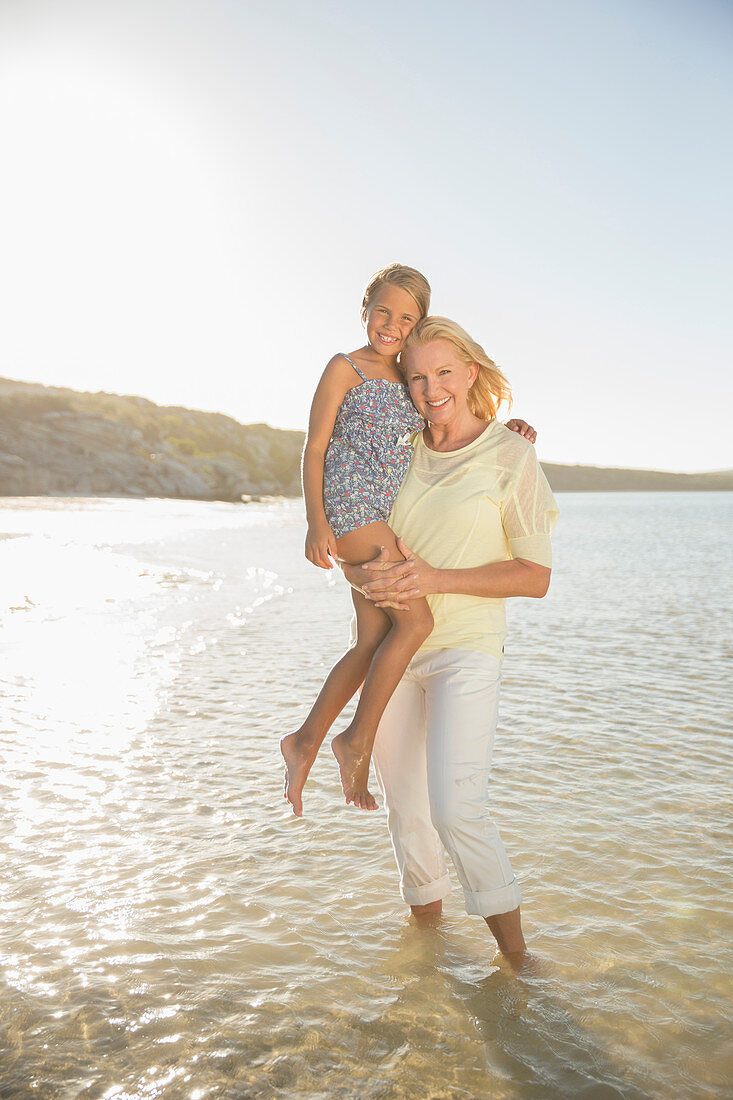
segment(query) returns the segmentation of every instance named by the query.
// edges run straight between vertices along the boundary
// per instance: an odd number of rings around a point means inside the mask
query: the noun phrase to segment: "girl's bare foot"
[[[377,810],[378,806],[375,799],[368,789],[370,754],[361,749],[354,748],[349,729],[332,739],[331,748],[338,762],[342,788],[347,804],[352,802],[356,807],[367,810]]]
[[[302,801],[302,792],[309,773],[318,752],[318,745],[315,745],[305,737],[301,729],[281,738],[280,747],[285,763],[285,780],[283,796],[290,802],[294,815],[301,817],[303,812]]]

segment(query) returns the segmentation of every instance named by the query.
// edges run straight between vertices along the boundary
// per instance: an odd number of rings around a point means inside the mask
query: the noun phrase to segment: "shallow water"
[[[373,1098],[724,1097],[733,1067],[724,1058],[729,993],[729,819],[733,494],[561,494],[552,589],[544,601],[516,600],[511,609],[500,726],[495,754],[493,810],[523,887],[526,932],[538,964],[520,979],[498,964],[483,922],[464,915],[457,883],[440,926],[422,930],[408,924],[382,816],[343,807],[334,762],[325,751],[306,790],[306,818],[294,819],[283,802],[278,736],[296,725],[347,636],[348,598],[344,584],[303,561],[301,504],[234,505],[162,501],[15,499],[2,502],[0,554],[2,717],[0,724],[0,871],[4,916],[0,938],[0,1096],[4,1098]]]

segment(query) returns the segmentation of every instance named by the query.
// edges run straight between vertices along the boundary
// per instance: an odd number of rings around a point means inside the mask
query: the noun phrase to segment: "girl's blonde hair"
[[[361,311],[362,324],[366,321],[366,313],[369,306],[380,290],[386,285],[394,285],[406,290],[414,299],[419,309],[419,319],[426,317],[430,307],[431,288],[427,279],[417,269],[396,263],[392,263],[374,274],[367,285],[364,293]]]
[[[454,321],[441,316],[429,316],[419,321],[406,340],[402,354],[403,371],[405,352],[411,347],[424,345],[439,339],[447,340],[466,364],[477,364],[479,369],[475,380],[468,394],[467,401],[470,411],[481,420],[491,420],[496,418],[498,408],[504,400],[511,407],[511,391],[509,383],[499,368],[488,356],[482,346],[472,339],[466,331]]]

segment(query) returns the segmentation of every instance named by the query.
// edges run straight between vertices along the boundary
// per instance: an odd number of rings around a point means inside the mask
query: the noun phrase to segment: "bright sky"
[[[304,428],[313,389],[328,357],[363,343],[358,313],[364,284],[375,269],[395,260],[423,269],[433,285],[433,311],[458,319],[501,365],[515,388],[514,411],[540,428],[539,455],[548,460],[693,471],[733,466],[731,390],[733,7],[725,0],[451,0],[308,0],[3,0],[0,4],[0,375],[53,385],[144,395],[157,402],[225,412],[242,421]]]

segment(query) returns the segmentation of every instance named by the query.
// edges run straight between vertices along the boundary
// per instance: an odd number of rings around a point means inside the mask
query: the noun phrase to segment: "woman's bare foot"
[[[497,952],[494,962],[499,964],[506,963],[514,976],[530,979],[547,977],[551,975],[552,971],[548,962],[539,956],[526,950],[522,952]]]
[[[294,814],[299,817],[303,815],[302,801],[302,792],[312,766],[316,758],[319,746],[306,737],[302,729],[283,737],[280,742],[280,747],[285,763],[285,780],[283,796],[290,802]]]
[[[352,745],[351,731],[348,729],[331,740],[331,748],[338,762],[342,788],[347,804],[352,802],[356,807],[367,810],[377,810],[378,806],[375,799],[368,789],[370,754]]]

